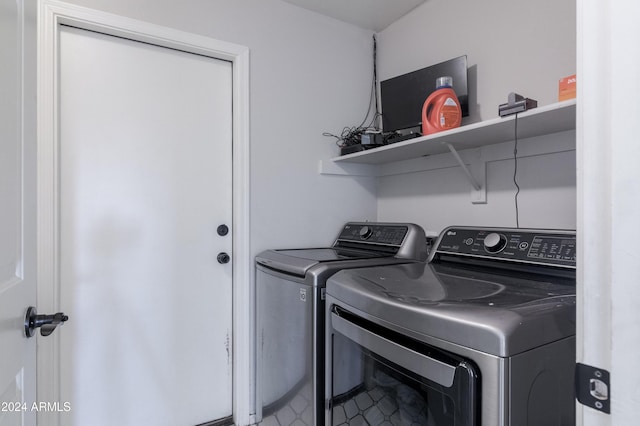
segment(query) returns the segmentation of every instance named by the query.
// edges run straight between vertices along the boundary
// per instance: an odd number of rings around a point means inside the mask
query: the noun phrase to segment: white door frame
[[[169,28],[53,0],[38,0],[38,83],[37,116],[38,131],[37,154],[37,190],[38,212],[37,216],[38,277],[37,292],[38,310],[42,312],[58,312],[60,287],[58,266],[59,256],[59,237],[57,233],[59,217],[59,140],[58,57],[60,25],[66,25],[228,61],[233,63],[233,161],[232,165],[233,183],[233,341],[233,410],[235,423],[240,425],[249,424],[251,407],[251,377],[250,302],[250,281],[252,265],[249,235],[250,218],[249,131],[249,48]],[[37,396],[39,401],[59,401],[59,339],[55,334],[38,342]],[[40,412],[37,423],[44,425],[59,425],[58,412]]]
[[[635,1],[605,2],[594,0],[577,0],[577,107],[578,233],[579,237],[577,307],[577,362],[610,371],[611,415],[577,404],[577,425],[602,426],[638,424],[639,387],[640,371],[636,368],[640,346],[638,339],[640,288],[638,284],[638,265],[640,257],[634,243],[640,239],[640,229],[637,224],[640,216],[640,172],[637,165],[640,152],[638,141],[640,107],[634,101],[640,90],[640,83],[634,74],[640,64],[640,53],[636,45],[640,34],[636,21],[640,13],[640,4]]]

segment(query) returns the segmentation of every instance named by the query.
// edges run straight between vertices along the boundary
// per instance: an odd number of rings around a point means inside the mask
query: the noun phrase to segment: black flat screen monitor
[[[391,132],[413,128],[421,125],[422,108],[425,101],[430,94],[436,90],[436,78],[443,76],[451,76],[453,80],[453,88],[460,102],[463,116],[468,116],[467,57],[464,55],[459,57],[428,67],[389,79],[382,81],[380,85],[381,92],[383,132]]]

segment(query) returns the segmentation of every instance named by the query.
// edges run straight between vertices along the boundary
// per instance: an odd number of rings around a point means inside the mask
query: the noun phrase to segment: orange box
[[[570,99],[576,98],[576,74],[563,78],[559,80],[559,84],[558,101],[564,101]]]

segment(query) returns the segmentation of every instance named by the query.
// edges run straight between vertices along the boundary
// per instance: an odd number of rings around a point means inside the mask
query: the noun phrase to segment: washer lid
[[[404,329],[502,357],[511,356],[575,334],[575,279],[518,273],[498,274],[485,270],[434,264],[416,263],[341,271],[327,281],[327,294],[339,301]]]
[[[370,259],[393,257],[393,254],[370,251],[363,251],[340,248],[309,248],[303,249],[268,250],[261,253],[256,257],[256,262],[273,269],[294,274],[303,277],[310,268],[321,263],[351,260]]]

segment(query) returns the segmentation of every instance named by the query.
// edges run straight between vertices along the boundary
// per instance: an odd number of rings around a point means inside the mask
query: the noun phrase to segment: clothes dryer
[[[532,425],[561,426],[574,424],[573,372],[575,364],[576,240],[575,231],[526,229],[450,227],[442,232],[427,263],[392,265],[341,271],[332,276],[327,282],[327,400],[327,425],[349,425],[418,424],[430,426],[509,426]],[[353,364],[360,364],[359,379],[347,390],[335,385],[347,374],[354,374]]]
[[[276,250],[267,250],[256,256],[257,315],[257,341],[256,420],[283,425],[296,424],[319,425],[324,424],[324,389],[325,295],[326,280],[337,271],[369,266],[397,264],[427,260],[427,249],[425,232],[420,226],[408,223],[389,223],[352,222],[345,224],[331,247]]]

